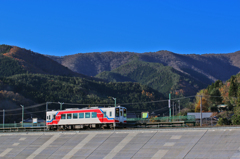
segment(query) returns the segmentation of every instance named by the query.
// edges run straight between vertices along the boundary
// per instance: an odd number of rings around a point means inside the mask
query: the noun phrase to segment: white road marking
[[[88,136],[77,145],[69,152],[62,158],[64,159],[68,159],[72,157],[76,153],[83,147],[94,137],[95,137],[96,134],[89,134]]]
[[[175,135],[170,138],[171,139],[179,139],[183,136],[179,135]]]
[[[18,140],[22,141],[26,139],[27,138],[21,138]]]
[[[163,158],[168,151],[169,150],[160,150],[158,151],[157,151],[151,159],[159,159]]]
[[[33,159],[35,157],[40,153],[54,141],[61,135],[58,134],[51,137],[51,138],[36,150],[28,157],[26,158],[29,159]]]
[[[163,145],[164,146],[174,146],[175,144],[175,142],[168,142]]]
[[[111,159],[119,152],[123,149],[123,147],[127,145],[138,133],[130,133],[116,146],[115,147],[115,148],[110,151],[112,152],[109,152],[107,156],[104,157],[104,159]]]
[[[0,154],[0,157],[3,157],[7,154],[12,150],[12,148],[8,148]]]
[[[15,143],[11,146],[18,146],[19,144],[20,143]]]

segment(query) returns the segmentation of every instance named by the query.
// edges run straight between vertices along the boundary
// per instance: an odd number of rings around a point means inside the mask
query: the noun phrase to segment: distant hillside
[[[138,82],[142,84],[146,85],[162,93],[167,97],[171,89],[172,93],[178,94],[191,95],[198,91],[198,90],[207,86],[203,83],[202,82],[195,79],[188,75],[182,73],[168,66],[163,66],[163,65],[159,63],[155,63],[145,62],[137,60],[134,60],[115,69],[111,71],[106,71],[99,74],[96,77],[100,78],[114,82],[123,82],[125,81]]]
[[[240,70],[240,63],[238,62],[240,59],[240,51],[234,53],[224,54],[210,54],[198,55],[192,54],[186,55],[173,53],[168,51],[159,51],[157,52],[142,53],[120,52],[114,52],[92,53],[88,53],[82,54],[82,53],[66,56],[61,57],[51,56],[50,57],[73,71],[87,75],[94,76],[102,72],[106,71],[110,71],[114,69],[135,59],[139,59],[143,61],[148,62],[160,63],[166,66],[171,66],[175,69],[181,72],[189,75],[196,79],[200,80],[206,84],[210,84],[218,79],[225,81],[231,77],[231,75],[237,74]]]
[[[76,72],[90,76],[94,76],[104,71],[110,71],[132,60],[136,57],[133,53],[125,52],[116,52],[118,53],[112,52],[106,52],[102,53],[88,53],[71,55],[62,57],[54,56],[47,56],[58,62],[64,66],[67,67],[73,71]]]
[[[128,82],[121,82],[115,83],[113,82],[107,83],[100,81],[93,81],[83,78],[76,77],[56,76],[51,75],[29,74],[23,74],[19,75],[15,75],[10,77],[5,77],[0,80],[0,89],[16,92],[33,101],[37,103],[41,103],[49,101],[62,101],[66,103],[97,104],[105,104],[114,103],[111,98],[109,99],[108,97],[113,97],[117,98],[117,103],[135,103],[149,101],[159,100],[164,99],[163,95],[157,91],[147,86],[138,83]],[[163,105],[160,103],[150,103],[150,105],[146,104],[131,104],[125,106],[131,110],[136,109],[141,109],[150,110],[161,107]]]
[[[93,79],[93,78],[71,71],[71,70],[55,61],[45,56],[35,52],[14,46],[2,45],[0,45],[0,76],[9,76],[17,74],[28,73],[48,74],[53,75],[69,76],[82,77],[86,78]]]

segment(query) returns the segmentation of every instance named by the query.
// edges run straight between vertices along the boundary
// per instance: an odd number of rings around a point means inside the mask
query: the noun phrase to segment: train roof
[[[63,110],[52,110],[47,112],[58,111],[66,111],[69,110],[67,111],[72,110],[78,110],[89,109],[93,109],[106,108],[115,108],[114,106],[105,107],[99,106],[95,107],[91,107],[77,108],[67,108]],[[117,108],[118,107],[123,107],[119,105],[116,107]],[[125,108],[125,107],[124,106],[124,108]]]

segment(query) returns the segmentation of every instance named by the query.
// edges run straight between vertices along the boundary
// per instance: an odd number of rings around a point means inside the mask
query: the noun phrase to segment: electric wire
[[[129,103],[120,103],[117,105],[130,105],[143,104],[156,103],[165,102],[169,101],[169,99],[165,99],[163,100],[151,101],[147,102],[143,102]],[[28,106],[24,107],[24,110],[35,108],[45,105],[48,103],[49,104],[60,104],[57,102],[45,102],[47,103],[42,103],[30,106]],[[216,97],[218,98],[223,96],[219,96],[203,95],[193,95],[191,96],[176,98],[171,99],[171,101],[175,100],[179,100],[183,99],[190,98],[198,96],[207,97]],[[113,104],[86,104],[70,103],[63,103],[66,105],[82,105],[80,106],[89,105],[106,105],[104,106],[115,105]],[[5,114],[6,112],[17,111],[22,110],[22,108],[15,108],[17,109],[13,109],[5,110]],[[33,113],[46,112],[46,110],[45,110],[41,111],[37,111]],[[10,115],[19,115],[17,114],[8,114],[5,116]],[[236,98],[236,99],[240,98],[240,97],[230,97],[232,98]],[[26,114],[32,114],[30,113],[34,114],[31,112],[31,113],[27,112],[29,113],[23,113]],[[3,112],[3,110],[0,110],[0,112]],[[0,115],[0,116],[4,116],[2,115]]]
[[[24,110],[29,109],[30,109],[34,108],[39,107],[46,104],[47,103],[42,103],[41,104],[31,105],[33,106],[28,106],[24,107],[24,109]],[[22,110],[23,108],[15,108],[17,109],[13,109],[5,110],[5,112],[15,111]],[[0,110],[0,112],[3,112],[3,110]]]
[[[46,112],[46,110],[44,110],[40,111],[30,112],[24,113],[24,115],[27,114],[33,114],[42,112]],[[22,115],[22,113],[18,113],[16,114],[5,114],[4,116],[8,116],[17,115]],[[2,116],[4,115],[0,115],[1,116]]]

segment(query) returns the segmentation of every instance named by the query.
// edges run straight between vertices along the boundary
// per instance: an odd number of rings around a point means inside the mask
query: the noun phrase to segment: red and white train
[[[127,118],[127,109],[124,107],[119,106],[117,107],[110,107],[106,108],[98,107],[92,107],[80,109],[73,108],[64,110],[60,110],[56,111],[55,110],[49,111],[46,112],[46,122],[47,128],[51,130],[58,129],[73,129],[94,128],[106,128],[104,127],[112,128],[115,126],[122,125],[120,126],[125,126]]]

